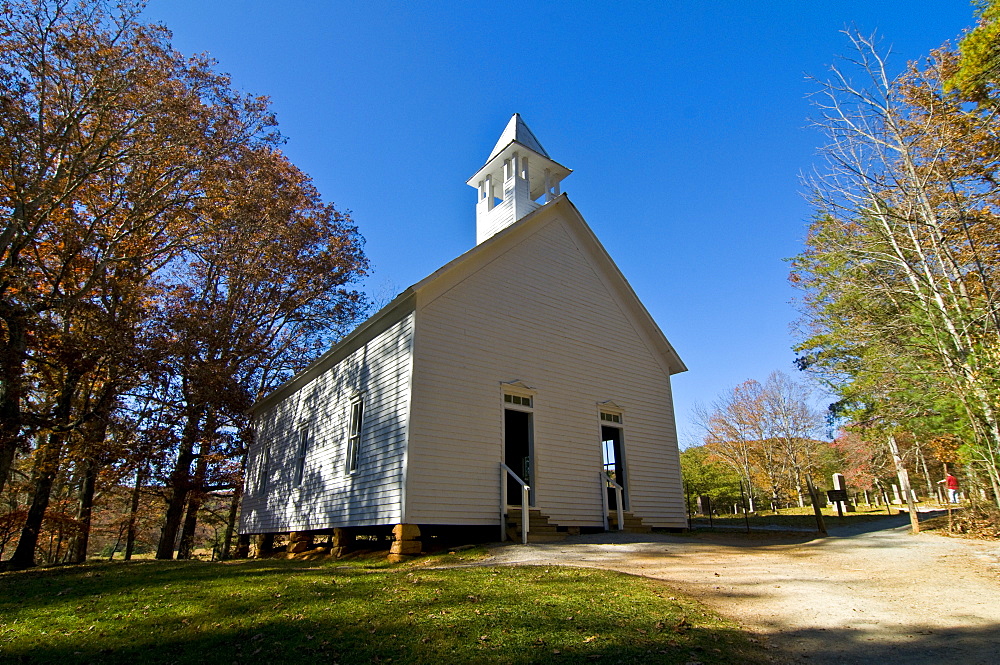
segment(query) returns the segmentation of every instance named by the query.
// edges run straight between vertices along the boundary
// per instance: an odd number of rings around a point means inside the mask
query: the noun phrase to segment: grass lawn
[[[748,516],[751,529],[772,526],[816,530],[816,522],[812,507],[799,508],[783,508],[779,514],[762,511]],[[890,516],[885,508],[868,507],[860,505],[854,513],[845,512],[843,517],[838,517],[836,509],[823,507],[822,511],[825,523],[828,528],[868,522],[885,518]],[[714,526],[737,527],[745,527],[746,523],[742,514],[738,515],[727,514],[711,518]],[[697,516],[691,521],[692,527],[705,528],[709,527],[709,518]],[[898,508],[894,506],[892,510],[894,515],[898,513]]]
[[[604,571],[555,567],[467,567],[436,569],[432,566],[467,563],[476,552],[424,558],[408,564],[390,565],[380,561],[317,562],[261,560],[222,563],[168,562],[99,563],[0,574],[0,663],[214,663],[499,663],[768,663],[764,648],[731,623],[723,620],[659,582]]]

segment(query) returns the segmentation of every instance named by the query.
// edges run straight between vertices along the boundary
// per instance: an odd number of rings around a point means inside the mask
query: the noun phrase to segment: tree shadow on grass
[[[3,662],[12,664],[107,665],[161,664],[242,663],[280,662],[284,664],[351,663],[438,664],[473,662],[514,664],[585,663],[731,663],[763,664],[770,661],[762,647],[730,648],[732,643],[747,642],[735,629],[715,630],[680,643],[669,633],[651,636],[638,634],[628,643],[602,643],[600,636],[588,642],[591,631],[576,631],[536,638],[536,626],[522,621],[509,621],[502,632],[465,622],[452,622],[435,628],[399,620],[373,627],[325,622],[294,622],[279,618],[244,632],[227,632],[135,643],[119,648],[99,648],[87,645],[47,645],[34,648],[30,653],[6,652]]]
[[[277,586],[289,576],[307,572],[315,569],[300,562],[264,559],[228,562],[224,564],[190,561],[93,562],[80,565],[58,566],[14,571],[0,575],[0,617],[20,604],[40,608],[49,604],[64,605],[97,597],[141,592],[148,588],[157,587],[196,590],[202,585],[219,582],[219,566],[225,566],[225,579],[229,582],[251,582],[272,579]],[[338,575],[338,566],[325,567],[330,575]]]

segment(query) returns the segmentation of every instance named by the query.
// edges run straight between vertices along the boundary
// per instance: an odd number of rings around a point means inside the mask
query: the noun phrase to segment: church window
[[[299,437],[298,446],[295,459],[295,470],[294,483],[296,486],[301,485],[304,475],[305,462],[309,444],[309,435],[308,430],[303,428],[299,433]]]
[[[271,452],[270,445],[266,445],[263,449],[262,454],[262,458],[258,480],[259,493],[264,494],[267,489],[268,478],[270,471],[270,462]]]
[[[357,398],[351,402],[346,461],[346,468],[348,473],[352,473],[356,471],[358,466],[358,456],[362,437],[364,410],[364,401],[363,396]]]

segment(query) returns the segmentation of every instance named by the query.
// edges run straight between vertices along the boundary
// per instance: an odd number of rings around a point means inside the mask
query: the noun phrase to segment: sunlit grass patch
[[[432,567],[457,557],[465,563],[481,554],[454,553],[419,561],[422,565],[388,566],[374,561],[360,565],[286,561],[254,561],[227,563],[146,562],[131,564],[103,564],[0,574],[0,661],[16,663],[234,663],[275,661],[285,663],[466,663],[645,662],[688,663],[767,662],[763,651],[735,626],[657,582],[600,570],[553,567]]]

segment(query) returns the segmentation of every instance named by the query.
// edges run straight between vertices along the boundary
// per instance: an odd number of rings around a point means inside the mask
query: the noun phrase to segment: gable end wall
[[[520,380],[535,389],[534,428],[536,505],[560,525],[598,526],[602,524],[599,479],[601,464],[599,403],[610,399],[623,408],[626,458],[632,509],[651,526],[686,527],[669,376],[644,335],[635,328],[625,308],[596,269],[592,257],[582,250],[572,222],[557,217],[547,222],[510,249],[429,300],[417,299],[418,340],[416,347],[407,488],[407,520],[418,523],[463,524],[499,524],[499,463],[503,457],[503,409],[500,382]]]

